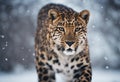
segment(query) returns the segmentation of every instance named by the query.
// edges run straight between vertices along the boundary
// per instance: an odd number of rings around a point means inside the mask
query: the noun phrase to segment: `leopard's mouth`
[[[78,46],[74,48],[72,47],[68,47],[66,48],[60,45],[57,45],[57,49],[58,51],[63,53],[63,54],[68,56],[71,55],[75,55],[78,49]]]
[[[57,50],[62,52],[63,54],[68,56],[71,55],[75,55],[77,48],[77,46],[75,49],[70,47],[69,48],[65,48],[62,46],[57,46]]]
[[[75,50],[71,49],[73,48],[69,48],[67,49],[66,49],[62,52],[66,55],[74,55],[75,54]]]

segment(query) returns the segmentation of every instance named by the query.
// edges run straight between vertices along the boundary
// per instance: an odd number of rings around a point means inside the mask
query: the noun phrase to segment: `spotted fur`
[[[89,15],[90,15],[88,10],[84,10],[79,13],[63,5],[57,4],[49,4],[41,8],[41,9],[38,15],[37,29],[36,33],[35,42],[35,49],[36,63],[36,67],[38,75],[39,82],[56,82],[57,74],[62,75],[63,81],[66,82],[91,82],[91,76],[92,78],[91,70],[91,66],[90,62],[88,45],[87,36],[87,24],[89,19]]]

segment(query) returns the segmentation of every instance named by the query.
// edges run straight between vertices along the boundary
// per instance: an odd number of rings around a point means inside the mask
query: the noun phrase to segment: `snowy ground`
[[[120,71],[104,70],[93,70],[93,81],[91,82],[120,82]]]
[[[36,71],[34,70],[30,71],[25,71],[17,73],[9,73],[11,74],[0,73],[0,82],[37,82],[37,78]],[[120,71],[116,71],[104,70],[93,70],[93,78],[92,82],[120,82]]]

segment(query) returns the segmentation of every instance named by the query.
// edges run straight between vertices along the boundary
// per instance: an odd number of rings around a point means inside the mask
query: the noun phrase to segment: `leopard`
[[[87,36],[87,27],[90,15],[90,14],[89,10],[85,9],[79,12],[76,11],[71,8],[61,4],[51,3],[49,3],[42,7],[38,13],[37,22],[37,26],[35,36],[35,62],[36,70],[38,77],[38,82],[91,82],[92,78],[92,73],[90,57],[89,52],[89,48]]]

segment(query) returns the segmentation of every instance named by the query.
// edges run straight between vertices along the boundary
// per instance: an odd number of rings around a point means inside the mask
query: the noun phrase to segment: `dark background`
[[[57,0],[45,0],[47,1],[41,0],[0,0],[0,71],[5,72],[10,72],[14,70],[17,66],[21,66],[25,68],[26,69],[30,69],[34,67],[34,39],[36,27],[37,15],[40,8],[46,4],[52,2],[56,2],[57,4]],[[79,12],[84,9],[88,9],[90,11],[91,15],[90,20],[88,24],[88,34],[90,50],[91,60],[93,68],[99,68],[106,69],[119,70],[120,68],[120,0],[87,0],[75,0],[77,1],[71,0],[61,0],[61,3],[70,7]]]

